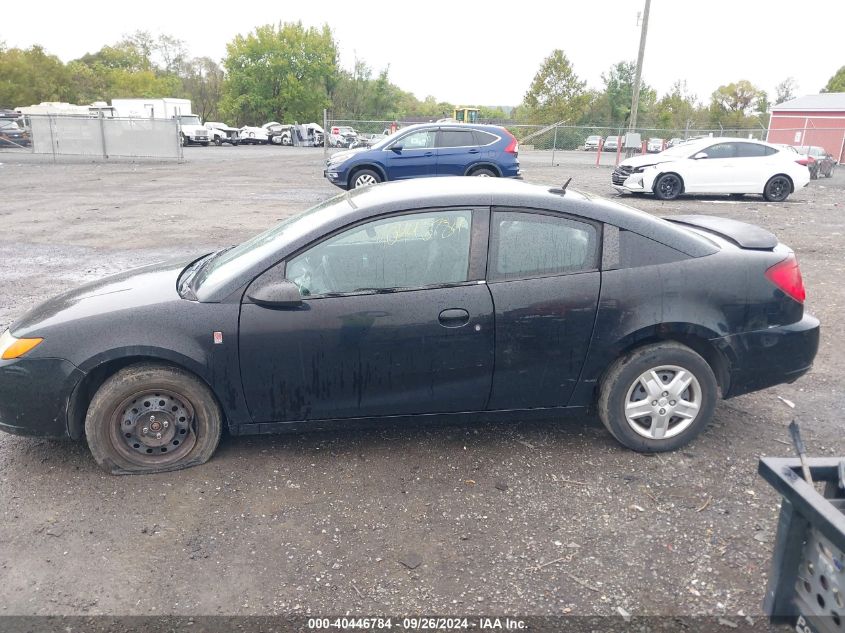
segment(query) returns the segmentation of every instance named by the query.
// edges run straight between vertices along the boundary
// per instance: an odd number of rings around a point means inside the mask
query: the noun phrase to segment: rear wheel
[[[651,345],[635,350],[613,363],[602,383],[598,404],[599,414],[604,425],[617,440],[628,448],[643,452],[657,452],[673,450],[688,443],[704,429],[712,417],[719,394],[718,385],[712,370],[706,361],[690,348],[675,342],[666,342]]]
[[[766,201],[773,202],[781,202],[787,199],[791,191],[791,181],[784,175],[775,175],[767,183],[763,192],[763,196]]]
[[[352,180],[352,188],[356,189],[359,188],[374,185],[380,183],[382,180],[379,174],[372,170],[367,169],[363,169],[354,173]]]
[[[150,364],[140,364],[124,368],[105,381],[91,401],[85,421],[86,438],[93,457],[100,466],[113,474],[150,473],[176,470],[206,462],[216,449],[222,431],[222,414],[210,389],[192,374],[173,367]]]
[[[678,197],[681,193],[683,189],[683,183],[681,179],[677,174],[672,173],[668,173],[660,176],[655,182],[653,188],[655,196],[659,199],[664,200],[672,200]]]
[[[222,146],[223,142],[221,138],[222,137],[216,136],[214,139],[214,141],[215,145],[220,146]]]
[[[477,177],[495,177],[497,176],[495,172],[488,168],[478,168],[471,173],[472,176]]]

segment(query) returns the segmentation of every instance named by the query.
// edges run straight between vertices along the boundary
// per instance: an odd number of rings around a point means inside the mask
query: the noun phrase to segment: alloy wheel
[[[638,434],[649,439],[669,439],[685,431],[696,420],[702,405],[702,391],[698,379],[689,371],[680,366],[667,365],[656,367],[643,372],[628,389],[624,407],[624,414],[629,426]]]

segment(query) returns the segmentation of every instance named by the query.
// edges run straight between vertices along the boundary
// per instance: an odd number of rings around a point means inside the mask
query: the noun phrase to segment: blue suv
[[[352,189],[387,181],[436,176],[471,176],[521,178],[518,156],[518,142],[510,132],[500,126],[448,123],[411,125],[368,148],[343,151],[334,154],[327,160],[324,175],[332,184],[344,189]]]

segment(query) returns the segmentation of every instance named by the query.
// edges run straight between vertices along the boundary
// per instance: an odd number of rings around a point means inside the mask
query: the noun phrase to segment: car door
[[[492,299],[483,281],[483,258],[486,247],[487,209],[450,208],[385,217],[352,227],[313,245],[252,282],[260,283],[265,275],[284,275],[299,286],[303,306],[293,309],[269,309],[245,301],[241,310],[239,348],[243,388],[255,422],[312,420],[484,410],[489,395],[493,368],[494,324]]]
[[[742,142],[736,142],[736,157],[733,170],[734,183],[731,193],[762,193],[766,183],[779,170],[776,165],[780,159],[776,156],[779,152],[774,148],[760,143]]]
[[[708,193],[733,192],[736,164],[736,144],[728,142],[723,142],[711,145],[698,151],[689,159],[684,161],[684,170],[683,177],[685,191],[689,193]],[[703,157],[695,158],[703,154]]]
[[[496,329],[496,351],[492,390],[488,410],[566,406],[578,381],[588,348],[595,319],[600,287],[598,248],[600,229],[598,225],[558,213],[511,208],[495,208],[492,213],[487,278],[495,309]]]
[[[437,176],[463,176],[469,165],[480,157],[481,150],[476,142],[472,129],[441,128],[438,132],[436,141],[437,149],[437,166],[436,170]]]
[[[399,180],[418,177],[434,176],[436,172],[437,157],[436,140],[437,129],[416,130],[399,138],[384,149],[384,160],[388,180]]]

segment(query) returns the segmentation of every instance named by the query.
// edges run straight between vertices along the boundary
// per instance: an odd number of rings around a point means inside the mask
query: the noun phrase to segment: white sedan
[[[810,179],[809,169],[797,161],[795,153],[764,142],[738,138],[702,138],[675,146],[658,154],[632,157],[620,163],[612,174],[612,184],[620,193],[653,193],[658,199],[671,200],[684,193],[727,194],[762,194],[767,201],[778,202],[785,200],[792,192],[807,185]]]

